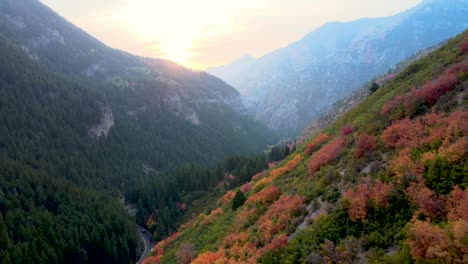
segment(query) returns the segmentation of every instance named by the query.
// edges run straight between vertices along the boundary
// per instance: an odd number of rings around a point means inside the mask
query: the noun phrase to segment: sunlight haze
[[[418,4],[422,0],[364,0],[360,1],[338,0],[295,0],[291,1],[277,0],[200,0],[196,1],[178,0],[169,1],[159,0],[102,0],[98,1],[90,0],[75,1],[71,0],[40,0],[72,22],[112,47],[124,50],[138,55],[168,59],[195,69],[200,69],[228,63],[241,56],[247,54],[258,57],[293,42],[327,21],[347,21],[365,17],[375,17],[392,15]]]

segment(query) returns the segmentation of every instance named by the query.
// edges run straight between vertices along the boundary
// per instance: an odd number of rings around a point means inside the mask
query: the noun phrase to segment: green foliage
[[[468,162],[466,161],[454,164],[449,163],[447,160],[437,155],[434,160],[426,162],[425,167],[424,177],[429,188],[437,194],[448,194],[452,190],[455,185],[468,186],[468,180],[466,176],[468,173]]]
[[[246,199],[243,193],[239,190],[238,190],[235,195],[232,201],[232,209],[234,212],[238,208],[242,206],[246,200]]]

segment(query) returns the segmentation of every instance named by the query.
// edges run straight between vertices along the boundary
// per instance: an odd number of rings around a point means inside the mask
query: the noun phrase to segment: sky
[[[209,67],[226,64],[246,54],[259,57],[292,43],[326,22],[335,21],[351,21],[359,18],[388,16],[401,12],[418,4],[423,0],[40,0],[45,4],[76,25],[110,46],[143,56],[168,59],[193,69],[203,70]]]

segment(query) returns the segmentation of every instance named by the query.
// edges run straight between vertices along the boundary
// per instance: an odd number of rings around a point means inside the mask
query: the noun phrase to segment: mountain
[[[251,181],[220,196],[214,208],[209,208],[180,227],[179,231],[156,245],[145,263],[394,263],[463,263],[466,259],[468,228],[468,122],[468,30],[427,55],[416,60],[357,105],[297,146],[297,150],[279,164],[253,176]]]
[[[336,101],[348,95],[375,76],[383,74],[391,67],[420,50],[426,49],[460,33],[468,27],[468,1],[464,0],[445,1],[441,0],[426,0],[416,7],[392,17],[360,19],[352,22],[334,22],[323,25],[291,45],[268,54],[248,64],[241,70],[237,67],[228,66],[216,68],[212,73],[222,78],[239,90],[249,111],[271,128],[293,136],[297,135],[303,128],[331,106]]]
[[[76,27],[36,0],[1,0],[0,5],[0,132],[0,263],[135,263],[140,246],[134,218],[124,209],[151,207],[137,200],[135,205],[124,204],[127,192],[150,181],[160,183],[158,194],[152,193],[151,211],[165,211],[164,219],[168,224],[177,221],[177,208],[166,208],[168,204],[180,203],[181,183],[189,194],[207,186],[200,185],[219,181],[213,174],[199,175],[187,169],[180,182],[174,183],[171,172],[180,166],[207,166],[221,161],[228,156],[260,152],[277,137],[263,126],[249,118],[243,105],[238,91],[221,80],[204,72],[195,72],[169,61],[140,57],[110,48]]]
[[[68,22],[39,2],[33,0],[19,1],[7,0],[0,3],[0,33],[7,39],[11,40],[27,54],[32,62],[44,65],[49,70],[77,83],[101,97],[99,118],[94,123],[80,129],[85,129],[102,155],[111,157],[116,153],[125,153],[126,157],[118,157],[130,162],[120,173],[143,175],[145,164],[156,171],[164,171],[189,162],[209,164],[219,160],[228,155],[261,151],[266,145],[275,139],[269,131],[249,118],[242,104],[238,91],[219,79],[204,72],[192,71],[169,61],[139,57],[108,47]]]
[[[255,58],[250,55],[244,55],[233,62],[229,64],[218,67],[208,68],[207,71],[208,72],[224,80],[228,80],[229,83],[235,87],[239,87],[241,90],[243,87],[239,85],[239,83],[236,78],[240,75],[242,75],[244,71],[252,66],[256,60]]]

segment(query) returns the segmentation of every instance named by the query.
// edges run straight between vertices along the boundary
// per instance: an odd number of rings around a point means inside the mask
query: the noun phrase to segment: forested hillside
[[[208,174],[199,182],[211,184],[202,187],[196,181],[200,174],[196,169],[189,169],[183,176],[175,178],[177,166],[206,167],[215,164],[232,155],[259,153],[277,138],[262,126],[251,120],[246,114],[237,91],[223,81],[206,73],[193,71],[168,61],[138,57],[108,47],[71,24],[36,0],[0,0],[0,260],[5,263],[132,263],[136,261],[140,243],[134,217],[130,216],[119,201],[136,203],[138,222],[143,224],[152,213],[170,208],[163,221],[159,221],[152,226],[163,236],[172,231],[182,216],[173,205],[192,201],[191,191],[208,190],[224,180],[220,175]],[[158,195],[138,196],[144,186],[157,186]],[[265,167],[265,161],[258,163]]]
[[[86,129],[96,121],[103,99],[92,92],[74,83],[59,77],[33,62],[9,41],[0,35],[0,121],[1,125],[0,130],[0,263],[132,263],[136,257],[137,237],[134,223],[116,199],[102,193],[104,178],[100,178],[93,160],[83,154],[83,150],[93,142]],[[94,186],[93,191],[84,186]]]
[[[447,263],[466,263],[468,254],[468,190],[468,125],[468,96],[466,91],[468,83],[468,32],[465,32],[426,57],[411,64],[407,68],[333,123],[310,137],[308,141],[277,166],[259,173],[240,187],[227,192],[218,202],[218,207],[207,214],[200,214],[181,226],[180,230],[156,245],[146,263]]]

